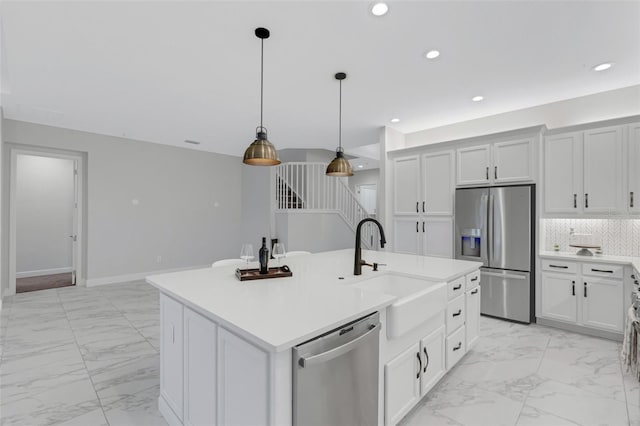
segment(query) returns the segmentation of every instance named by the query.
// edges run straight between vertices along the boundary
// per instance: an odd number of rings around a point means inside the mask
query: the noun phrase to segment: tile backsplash
[[[570,229],[574,228],[575,233],[588,234],[593,234],[595,238],[601,242],[603,253],[607,255],[632,256],[640,256],[640,219],[541,219],[540,223],[541,227],[540,232],[541,239],[540,243],[543,250],[552,251],[554,244],[559,244],[561,252],[574,252],[578,249],[569,247]]]

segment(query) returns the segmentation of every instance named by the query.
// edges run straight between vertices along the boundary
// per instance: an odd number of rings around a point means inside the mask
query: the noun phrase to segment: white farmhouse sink
[[[447,288],[445,282],[438,282],[392,274],[386,274],[364,280],[352,285],[363,290],[376,291],[397,297],[396,301],[387,308],[387,334],[388,338],[394,338],[402,335],[424,322],[436,314],[446,309],[447,301]]]

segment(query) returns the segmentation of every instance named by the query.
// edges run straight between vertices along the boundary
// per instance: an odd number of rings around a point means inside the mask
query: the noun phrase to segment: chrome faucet
[[[376,224],[379,229],[380,233],[380,244],[381,248],[385,248],[384,247],[386,240],[383,228],[381,224],[376,220],[372,218],[365,218],[358,223],[356,230],[355,254],[354,267],[354,275],[362,275],[362,265],[367,263],[362,260],[361,249],[361,228],[364,223],[368,222],[372,222]]]

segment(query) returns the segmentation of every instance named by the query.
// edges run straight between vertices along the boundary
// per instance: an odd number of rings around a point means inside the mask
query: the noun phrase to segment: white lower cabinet
[[[411,409],[437,382],[445,374],[445,355],[444,350],[445,332],[444,327],[441,327],[408,348],[385,365],[385,425],[393,425],[399,422]]]
[[[622,333],[623,328],[624,311],[623,307],[624,301],[623,297],[624,285],[621,266],[617,265],[608,266],[601,264],[585,263],[580,266],[574,262],[553,259],[553,263],[545,260],[542,261],[540,317],[560,321],[588,328],[618,333]]]
[[[161,371],[160,380],[160,392],[161,396],[172,411],[174,416],[182,422],[183,416],[183,347],[183,305],[176,301],[164,295],[160,295],[160,306],[161,318],[160,325],[161,329],[160,342],[160,367]]]
[[[465,295],[466,307],[466,346],[467,352],[476,343],[480,335],[480,313],[481,289],[479,285],[467,291]]]
[[[458,330],[451,334],[446,338],[446,364],[447,370],[451,369],[464,355],[466,352],[466,348],[465,327],[460,327]]]
[[[185,336],[184,353],[184,425],[194,426],[199,425],[212,425],[216,423],[216,383],[217,325],[188,308],[184,308],[184,332]]]

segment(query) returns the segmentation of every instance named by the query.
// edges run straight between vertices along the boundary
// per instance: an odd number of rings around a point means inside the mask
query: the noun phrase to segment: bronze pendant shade
[[[278,158],[276,150],[273,144],[267,139],[267,129],[262,125],[263,117],[263,80],[264,74],[263,70],[264,58],[264,39],[269,38],[270,34],[269,30],[265,28],[257,28],[254,33],[261,41],[261,56],[260,109],[260,125],[256,130],[256,138],[245,151],[243,159],[243,163],[250,165],[261,166],[271,166],[280,164],[281,162]]]
[[[344,156],[344,152],[341,143],[342,126],[341,125],[341,105],[342,93],[341,89],[342,81],[346,78],[346,74],[341,72],[334,75],[337,81],[338,80],[340,85],[339,106],[339,146],[336,151],[336,156],[327,167],[326,172],[326,176],[342,177],[353,176],[352,168],[348,160]]]

